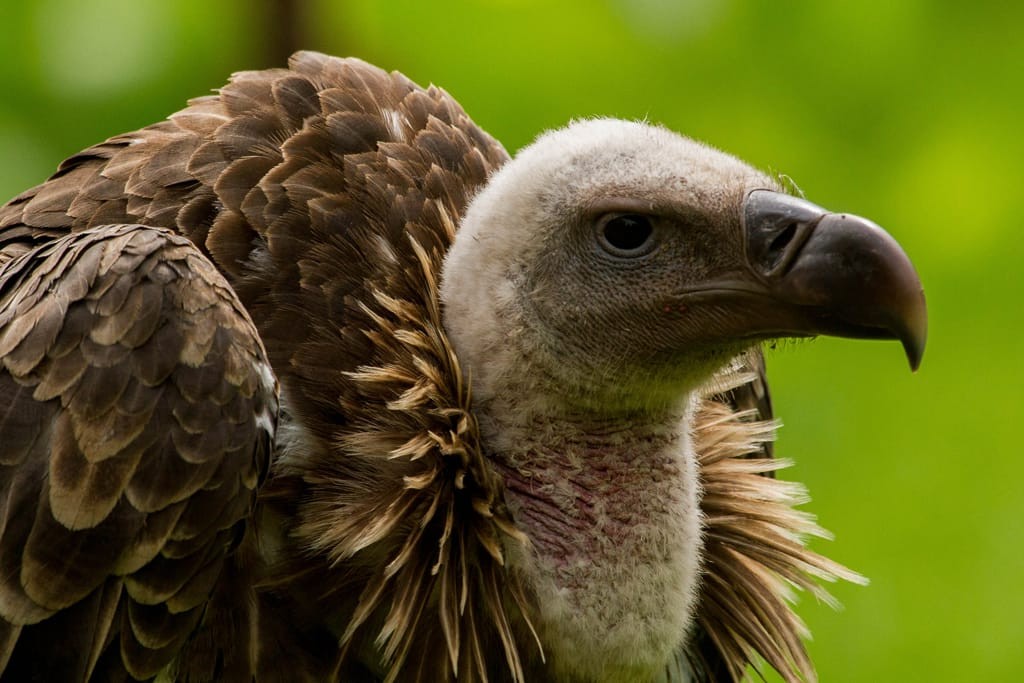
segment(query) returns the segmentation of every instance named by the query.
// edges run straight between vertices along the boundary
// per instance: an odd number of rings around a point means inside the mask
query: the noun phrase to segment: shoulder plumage
[[[333,367],[338,361],[322,357],[325,346],[336,348],[335,331],[348,325],[346,297],[366,298],[371,282],[378,288],[417,261],[407,241],[413,235],[424,246],[444,249],[469,197],[508,156],[501,146],[475,125],[448,93],[434,87],[421,88],[396,72],[391,74],[357,59],[343,59],[302,51],[291,58],[289,69],[239,72],[215,95],[198,98],[168,120],[96,145],[66,160],[51,179],[19,196],[0,209],[0,265],[29,248],[67,232],[109,223],[134,222],[173,229],[192,239],[226,276],[258,325],[275,367],[291,365],[298,355],[313,364],[305,369],[318,380],[293,393],[306,410],[323,400],[306,394],[335,390],[320,384],[324,361]],[[365,349],[357,343],[347,363],[357,363]],[[301,350],[292,342],[306,340]]]

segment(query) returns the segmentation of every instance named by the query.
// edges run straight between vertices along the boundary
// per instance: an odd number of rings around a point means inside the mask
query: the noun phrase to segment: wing
[[[239,73],[216,95],[196,100],[169,120],[97,145],[65,161],[53,178],[0,208],[0,264],[69,232],[109,223],[135,222],[172,229],[190,238],[223,274],[254,321],[281,385],[282,419],[275,468],[263,490],[259,531],[270,572],[259,608],[285,621],[261,620],[261,674],[272,678],[325,680],[333,671],[365,671],[402,680],[441,680],[458,670],[459,680],[474,680],[491,666],[498,677],[521,668],[505,606],[518,601],[504,596],[503,542],[514,530],[501,502],[500,482],[483,460],[465,383],[444,333],[436,288],[442,258],[470,196],[508,156],[502,147],[475,125],[449,95],[361,62],[299,52],[288,68]],[[301,666],[280,658],[280,648],[311,655]]]
[[[14,257],[0,272],[0,673],[3,681],[77,681],[151,677],[165,667],[196,630],[228,556],[241,541],[259,483],[267,470],[276,409],[275,383],[255,328],[225,281],[190,242],[165,230],[118,224],[67,235]]]

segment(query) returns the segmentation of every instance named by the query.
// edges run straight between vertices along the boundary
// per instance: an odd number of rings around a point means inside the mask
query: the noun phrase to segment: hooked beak
[[[746,261],[761,290],[785,310],[783,334],[799,336],[822,334],[857,338],[900,339],[912,370],[919,366],[925,347],[927,328],[926,306],[921,282],[907,255],[893,238],[875,223],[855,215],[830,213],[807,201],[770,190],[753,190],[747,194],[743,209],[743,225],[746,243]]]

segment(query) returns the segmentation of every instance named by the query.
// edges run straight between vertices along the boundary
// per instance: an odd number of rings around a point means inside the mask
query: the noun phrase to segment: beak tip
[[[919,368],[922,361],[927,339],[927,316],[924,295],[921,291],[918,305],[914,306],[910,314],[902,326],[899,336],[912,372],[916,372]]]
[[[903,344],[906,355],[911,371],[916,373],[920,366],[923,356],[924,349],[923,344],[919,345],[913,342],[904,341]]]

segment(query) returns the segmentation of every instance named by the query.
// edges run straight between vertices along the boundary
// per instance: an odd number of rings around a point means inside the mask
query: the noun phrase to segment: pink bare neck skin
[[[696,466],[686,428],[687,409],[662,414],[598,419],[588,416],[554,419],[537,416],[520,425],[505,424],[495,432],[493,461],[505,481],[505,496],[519,526],[532,542],[528,556],[512,558],[512,569],[522,573],[537,596],[539,614],[537,620],[552,666],[563,677],[602,680],[641,680],[653,674],[683,642],[691,616],[700,559],[700,520]],[[497,414],[516,415],[501,409]]]

